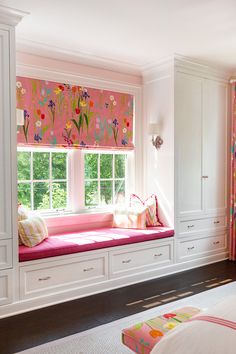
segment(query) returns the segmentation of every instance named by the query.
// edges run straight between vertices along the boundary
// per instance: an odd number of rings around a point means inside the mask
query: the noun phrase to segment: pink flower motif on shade
[[[167,319],[169,319],[177,316],[175,315],[177,314],[171,313],[167,313],[169,314],[164,314],[163,317]]]
[[[99,124],[96,124],[96,129],[99,129]]]
[[[117,104],[117,102],[115,101],[113,101],[113,105],[116,106]]]
[[[108,119],[108,124],[112,124],[112,120],[110,119]]]
[[[100,117],[96,117],[96,122],[100,123],[98,122],[100,122]]]

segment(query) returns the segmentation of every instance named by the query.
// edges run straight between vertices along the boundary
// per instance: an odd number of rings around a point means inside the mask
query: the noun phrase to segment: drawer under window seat
[[[27,247],[23,245],[19,246],[19,258],[20,262],[28,261],[45,258],[82,252],[110,247],[118,246],[160,239],[174,236],[174,230],[167,227],[148,227],[146,230],[136,229],[108,228],[104,228],[80,232],[66,233],[50,236],[40,244],[32,248]]]

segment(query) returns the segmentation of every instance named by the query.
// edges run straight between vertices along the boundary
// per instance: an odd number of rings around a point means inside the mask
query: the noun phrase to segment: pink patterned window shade
[[[133,142],[134,98],[131,94],[121,93],[53,82],[22,77],[17,77],[16,88],[17,108],[24,110],[24,126],[18,126],[18,146],[81,148],[120,149],[125,150],[134,148]]]

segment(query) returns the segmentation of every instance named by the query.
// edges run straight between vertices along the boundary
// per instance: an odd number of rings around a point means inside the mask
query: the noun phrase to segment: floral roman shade
[[[18,146],[62,147],[75,148],[128,149],[133,149],[133,139],[134,99],[132,95],[128,94],[90,88],[23,77],[17,77],[16,88],[17,108],[24,110],[24,126],[18,126],[17,136]]]

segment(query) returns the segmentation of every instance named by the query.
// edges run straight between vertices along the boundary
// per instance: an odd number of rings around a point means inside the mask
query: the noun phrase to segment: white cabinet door
[[[202,132],[203,110],[203,86],[204,80],[201,78],[178,72],[176,73],[175,96],[175,129],[176,133],[175,146],[177,170],[177,216],[181,217],[193,215],[200,215],[204,213],[203,198],[202,162]]]
[[[204,115],[203,138],[203,173],[206,177],[204,180],[204,204],[206,214],[226,212],[227,178],[226,174],[227,170],[227,91],[228,89],[227,84],[211,80],[205,80],[204,85]]]
[[[9,58],[10,53],[9,42],[9,32],[5,30],[0,30],[0,239],[12,238],[11,221],[11,171],[10,166],[11,162],[10,137],[11,126],[10,121],[10,97]]]

